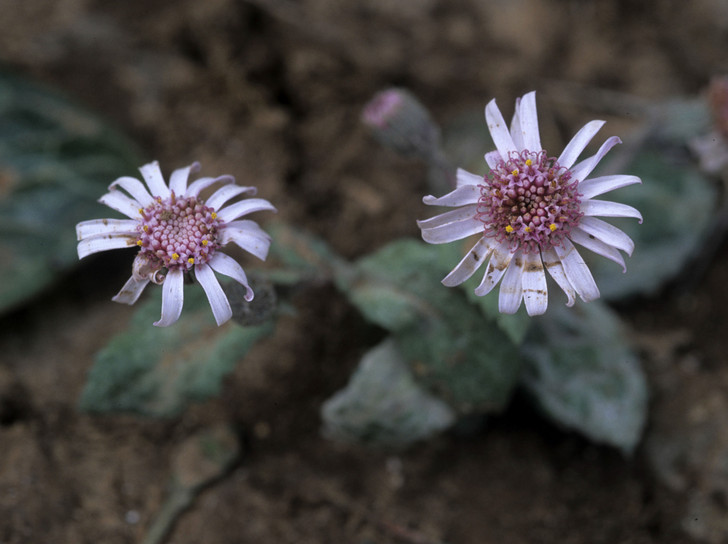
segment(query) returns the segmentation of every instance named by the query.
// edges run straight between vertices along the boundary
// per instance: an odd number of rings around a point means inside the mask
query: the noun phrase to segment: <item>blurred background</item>
[[[169,494],[172,468],[182,462],[185,440],[201,429],[220,423],[234,424],[242,438],[240,460],[198,496],[172,526],[166,542],[231,542],[392,544],[728,542],[728,383],[726,322],[728,249],[718,229],[707,253],[695,256],[687,272],[652,297],[634,298],[618,304],[651,383],[650,417],[644,441],[631,458],[552,426],[524,403],[517,403],[477,433],[451,433],[400,452],[374,451],[329,442],[320,435],[319,405],[344,385],[364,350],[381,338],[330,284],[316,285],[296,295],[297,316],[282,320],[274,336],[256,346],[224,382],[222,394],[170,420],[79,413],[76,404],[95,354],[130,317],[133,310],[108,301],[128,277],[131,257],[120,251],[98,256],[61,275],[51,287],[0,315],[0,543],[142,543]],[[420,200],[428,191],[424,166],[379,147],[359,121],[362,108],[379,89],[394,86],[410,89],[443,125],[467,115],[481,122],[483,106],[494,96],[508,119],[516,96],[537,89],[544,147],[558,151],[588,119],[608,120],[600,136],[640,134],[654,105],[673,98],[700,98],[712,78],[728,71],[728,4],[719,0],[672,1],[608,0],[237,0],[114,2],[99,0],[0,0],[0,61],[4,72],[31,79],[94,111],[135,143],[142,161],[158,159],[165,174],[197,159],[204,175],[231,174],[277,206],[280,218],[320,235],[342,256],[355,259],[397,237],[420,237],[415,220],[431,215]],[[12,188],[12,179],[0,177],[0,196]]]

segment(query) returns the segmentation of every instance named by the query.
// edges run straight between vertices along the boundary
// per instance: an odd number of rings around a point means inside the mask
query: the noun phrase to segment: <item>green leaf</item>
[[[100,217],[105,208],[96,202],[115,178],[135,169],[140,162],[132,144],[93,115],[49,90],[0,72],[0,255],[0,311],[13,307],[46,287],[62,272],[77,264],[75,224],[82,220]]]
[[[627,273],[623,274],[620,266],[586,250],[580,251],[588,262],[604,299],[613,299],[636,294],[647,295],[654,294],[662,285],[676,276],[696,254],[707,237],[716,211],[717,193],[715,187],[694,168],[674,157],[677,153],[651,148],[640,152],[622,172],[641,177],[643,183],[610,193],[600,198],[632,205],[642,213],[645,222],[640,225],[635,219],[608,218],[608,222],[625,231],[635,241],[635,250],[632,257],[626,259]]]
[[[599,301],[570,308],[559,307],[552,310],[549,315],[536,321],[535,332],[523,349],[525,355],[524,384],[533,394],[537,402],[552,419],[568,428],[578,431],[593,441],[615,446],[626,452],[631,452],[641,437],[647,415],[647,385],[638,358],[630,348],[622,330],[618,317]]]
[[[492,319],[485,317],[474,305],[470,304],[462,291],[445,287],[439,282],[460,259],[456,245],[430,245],[414,240],[399,240],[389,244],[377,252],[356,262],[352,274],[338,281],[340,288],[369,320],[391,331],[399,348],[411,367],[418,381],[461,413],[476,411],[495,411],[501,409],[509,398],[519,374],[519,359],[516,348],[508,336],[503,333]]]
[[[219,393],[222,380],[257,341],[272,331],[272,323],[244,328],[231,324],[216,326],[203,290],[197,285],[185,287],[184,309],[181,318],[173,326],[161,328],[152,325],[159,318],[161,307],[161,289],[154,289],[154,296],[138,307],[127,330],[113,338],[107,346],[98,353],[80,400],[80,408],[90,412],[132,412],[150,416],[169,417],[177,415],[191,402],[204,400]]]
[[[445,403],[430,394],[417,384],[411,372],[393,340],[388,339],[366,353],[347,386],[322,405],[321,413],[324,424],[324,434],[335,440],[364,443],[379,446],[403,446],[436,434],[447,428],[454,422],[455,414]]]

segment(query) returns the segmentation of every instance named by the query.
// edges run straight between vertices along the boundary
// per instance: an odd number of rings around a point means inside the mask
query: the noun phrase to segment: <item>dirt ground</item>
[[[319,405],[345,383],[363,352],[381,337],[329,284],[303,291],[296,300],[298,315],[284,318],[274,336],[257,346],[225,382],[221,397],[195,406],[171,422],[123,416],[91,416],[77,412],[76,403],[95,354],[131,315],[131,310],[108,301],[128,275],[127,259],[112,252],[91,260],[28,305],[0,318],[0,543],[141,543],[167,495],[172,460],[186,438],[209,426],[225,422],[239,429],[245,447],[239,464],[199,496],[174,526],[167,543],[549,544],[728,542],[728,381],[726,324],[728,248],[724,240],[708,269],[694,282],[675,281],[655,298],[626,301],[617,308],[629,324],[651,381],[651,412],[647,437],[631,458],[558,429],[541,418],[518,393],[510,409],[475,433],[452,433],[396,454],[331,443],[320,436]],[[513,98],[535,88],[547,102],[559,84],[572,83],[654,99],[698,94],[713,75],[727,72],[728,8],[719,0],[672,1],[610,0],[296,0],[149,0],[141,3],[92,0],[0,0],[0,61],[13,70],[52,85],[100,113],[137,141],[148,159],[158,158],[165,172],[198,159],[207,173],[233,173],[242,185],[257,185],[261,196],[276,203],[281,218],[317,233],[347,258],[362,255],[397,237],[419,235],[414,219],[426,214],[420,198],[427,192],[423,167],[378,147],[358,121],[361,107],[384,86],[405,86],[417,94],[439,120],[482,106],[494,96],[509,115]],[[557,145],[597,113],[582,107],[554,123]],[[614,119],[609,135],[629,125]]]

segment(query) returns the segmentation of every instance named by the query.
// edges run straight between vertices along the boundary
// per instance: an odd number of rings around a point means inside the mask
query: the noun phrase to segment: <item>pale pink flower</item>
[[[424,204],[457,208],[419,223],[424,241],[436,244],[452,242],[479,233],[481,237],[460,262],[442,281],[447,286],[455,286],[464,282],[488,260],[482,282],[474,289],[477,296],[487,295],[502,279],[499,296],[499,310],[504,313],[515,313],[523,300],[529,315],[544,314],[548,303],[545,269],[567,295],[567,306],[573,306],[576,294],[586,302],[599,298],[599,290],[588,267],[574,245],[578,244],[617,263],[627,270],[620,250],[631,256],[635,244],[624,232],[594,216],[642,218],[640,212],[628,205],[592,198],[615,189],[642,182],[637,176],[611,175],[587,179],[602,158],[620,139],[614,136],[605,141],[596,154],[576,163],[578,157],[605,122],[590,121],[574,136],[557,159],[541,148],[534,91],[516,101],[515,113],[509,130],[494,100],[486,106],[485,116],[496,150],[484,155],[491,172],[484,177],[459,169],[457,175],[457,188],[443,197],[425,196]]]
[[[165,182],[156,160],[139,168],[147,187],[135,177],[120,177],[109,186],[109,191],[98,200],[130,219],[99,219],[81,222],[76,226],[79,258],[98,252],[117,248],[138,247],[140,251],[133,262],[132,275],[112,301],[133,305],[150,281],[163,286],[161,319],[153,325],[168,326],[177,321],[183,307],[183,286],[185,274],[191,273],[205,291],[218,326],[227,321],[232,315],[230,304],[217,279],[214,272],[229,276],[243,285],[246,290],[245,300],[251,301],[254,295],[243,269],[237,261],[219,250],[231,242],[262,260],[266,259],[271,239],[254,221],[238,219],[257,210],[276,210],[268,201],[257,198],[244,199],[225,206],[230,199],[242,195],[255,195],[256,188],[235,185],[233,176],[201,177],[188,185],[189,174],[199,170],[198,162],[171,173],[169,187]],[[200,198],[201,191],[216,184],[222,184],[206,201]]]

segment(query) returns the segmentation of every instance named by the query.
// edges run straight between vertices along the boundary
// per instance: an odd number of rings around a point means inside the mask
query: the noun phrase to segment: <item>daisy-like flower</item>
[[[135,303],[149,282],[163,285],[161,319],[153,325],[169,326],[178,320],[182,310],[184,275],[192,272],[206,294],[218,326],[230,319],[232,312],[229,302],[213,272],[231,277],[246,288],[245,300],[251,301],[254,295],[243,269],[238,262],[219,250],[230,242],[265,261],[272,240],[254,221],[237,219],[250,213],[263,210],[277,211],[268,201],[258,198],[249,198],[224,206],[231,199],[240,195],[255,195],[256,188],[235,185],[233,176],[201,177],[188,185],[189,174],[199,170],[199,163],[175,170],[170,176],[169,187],[165,182],[156,160],[139,168],[147,187],[135,177],[120,177],[109,186],[109,191],[98,200],[130,219],[98,219],[81,222],[76,226],[79,258],[102,251],[136,246],[140,249],[133,263],[132,276],[112,300],[130,305]],[[216,184],[222,184],[206,201],[200,198],[201,191]]]
[[[578,157],[605,122],[590,121],[574,136],[557,159],[541,148],[534,91],[516,100],[515,112],[509,129],[493,99],[485,108],[486,121],[497,149],[484,155],[491,172],[483,177],[458,169],[456,189],[441,197],[425,196],[424,204],[457,208],[419,223],[424,241],[435,244],[454,242],[479,233],[481,237],[460,262],[442,281],[445,286],[455,286],[464,282],[488,260],[483,280],[475,289],[476,296],[486,295],[502,280],[499,296],[499,312],[515,314],[523,300],[529,315],[538,315],[546,312],[548,300],[545,269],[567,295],[567,307],[574,304],[576,295],[586,302],[599,298],[599,290],[588,267],[574,245],[578,244],[617,263],[627,270],[620,250],[631,256],[635,244],[624,232],[595,216],[642,218],[638,210],[623,204],[593,198],[614,189],[642,182],[637,176],[612,175],[587,179],[602,158],[621,139],[613,136],[605,141],[596,154],[576,163]]]

